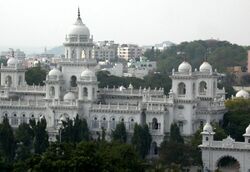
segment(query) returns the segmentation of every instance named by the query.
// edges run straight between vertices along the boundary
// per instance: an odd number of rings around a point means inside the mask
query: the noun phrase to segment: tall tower
[[[94,44],[93,43],[93,36],[90,36],[90,32],[88,28],[85,24],[83,24],[80,14],[80,10],[78,7],[78,13],[76,22],[71,26],[67,34],[66,35],[64,44],[65,50],[65,58],[61,59],[60,66],[61,66],[61,70],[64,75],[65,84],[65,88],[67,91],[76,89],[77,85],[77,82],[80,81],[80,75],[83,70],[87,68],[91,69],[91,70],[95,71],[97,64],[96,60],[92,58],[92,53]]]
[[[90,33],[88,27],[84,24],[83,23],[80,14],[80,10],[78,7],[78,14],[76,22],[71,26],[66,36],[64,44],[65,48],[65,58],[70,59],[79,59],[84,58],[89,59],[92,57],[93,41],[93,36],[90,37]]]

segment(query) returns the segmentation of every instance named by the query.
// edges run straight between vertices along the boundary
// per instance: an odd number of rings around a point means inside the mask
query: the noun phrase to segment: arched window
[[[129,121],[129,130],[134,130],[134,124],[135,126],[134,122],[134,119],[132,117]]]
[[[7,76],[5,79],[5,82],[6,86],[11,87],[12,83],[12,79],[11,76]]]
[[[207,87],[207,83],[205,81],[201,81],[199,85],[199,93],[203,95],[206,94]]]
[[[156,118],[153,118],[152,121],[152,129],[158,130],[156,129],[160,128],[158,126],[158,122]]]
[[[97,117],[94,117],[92,121],[92,128],[99,128],[99,122]]]
[[[105,116],[104,118],[103,116],[101,123],[101,128],[107,129],[108,125],[108,123]]]
[[[49,90],[49,94],[51,98],[52,96],[52,99],[55,95],[55,90],[54,86],[51,86]]]
[[[26,117],[25,114],[22,114],[21,118],[20,119],[20,123],[22,124],[23,123],[27,123]]]
[[[204,125],[204,122],[202,121],[200,121],[200,128],[202,129]]]
[[[186,87],[184,83],[182,82],[178,84],[178,94],[181,95],[185,95],[186,93]]]
[[[116,127],[116,122],[114,117],[113,116],[110,120],[110,127],[111,129],[115,129]]]
[[[83,89],[83,96],[86,97],[88,96],[88,90],[85,86]]]
[[[72,75],[74,76],[71,76],[70,85],[72,87],[77,87],[77,80],[76,76]]]
[[[16,114],[13,114],[13,117],[11,119],[11,125],[17,126],[18,124],[18,119]]]

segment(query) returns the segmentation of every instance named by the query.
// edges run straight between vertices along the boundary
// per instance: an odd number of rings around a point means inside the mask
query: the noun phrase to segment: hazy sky
[[[64,40],[65,36],[70,25],[75,22],[77,15],[77,7],[80,6],[83,22],[89,27],[90,31],[94,36],[94,41],[103,40],[114,40],[120,43],[136,43],[143,45],[158,43],[167,40],[177,43],[184,41],[213,38],[223,40],[227,40],[231,42],[243,45],[250,45],[250,0],[0,0],[0,46],[9,47],[22,47],[29,46],[38,47],[49,46],[47,47],[61,45]]]

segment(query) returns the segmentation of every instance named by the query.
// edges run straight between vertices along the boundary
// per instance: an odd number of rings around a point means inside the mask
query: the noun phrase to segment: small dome
[[[249,98],[249,93],[246,91],[242,89],[236,93],[236,97],[239,98]]]
[[[9,66],[16,66],[14,65],[18,64],[18,60],[15,58],[12,57],[8,59],[7,64]]]
[[[81,79],[91,81],[96,81],[97,80],[96,77],[95,73],[89,69],[88,68],[84,70],[81,74]]]
[[[250,135],[250,123],[246,129],[246,133],[244,134]]]
[[[75,100],[75,97],[74,93],[70,92],[69,92],[65,94],[63,99],[68,101]]]
[[[192,67],[188,62],[184,61],[179,65],[178,69],[178,73],[179,72],[187,73],[192,71]]]
[[[203,128],[203,132],[211,132],[209,133],[213,132],[213,129],[210,123],[208,121]]]
[[[202,63],[199,69],[201,73],[202,72],[208,72],[212,71],[212,67],[209,63],[205,61],[205,62]]]
[[[48,74],[48,76],[58,76],[58,77],[62,76],[62,73],[59,69],[55,68],[51,70],[50,71]]]

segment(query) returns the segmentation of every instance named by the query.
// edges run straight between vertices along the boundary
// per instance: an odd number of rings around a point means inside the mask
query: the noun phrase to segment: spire
[[[81,19],[80,14],[80,9],[78,5],[78,19]]]

